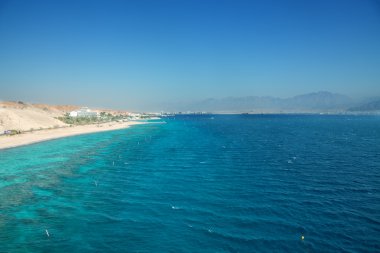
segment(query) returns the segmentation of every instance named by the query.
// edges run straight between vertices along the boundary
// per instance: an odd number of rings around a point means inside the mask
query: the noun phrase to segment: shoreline
[[[73,136],[86,134],[116,130],[128,128],[133,125],[146,124],[149,122],[137,121],[131,121],[129,122],[111,122],[99,124],[85,125],[75,126],[62,128],[52,129],[46,129],[33,132],[28,132],[16,135],[10,136],[0,136],[0,151],[3,150],[37,143],[56,139]]]

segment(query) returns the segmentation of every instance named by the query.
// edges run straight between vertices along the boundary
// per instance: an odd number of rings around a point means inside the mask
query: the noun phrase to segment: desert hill
[[[34,105],[28,104],[21,102],[0,102],[0,132],[4,132],[6,130],[16,130],[25,131],[35,129],[33,130],[44,128],[50,128],[66,126],[66,124],[55,118],[64,114],[64,111],[59,108],[55,108],[54,106],[48,106]]]
[[[2,133],[6,130],[16,130],[25,131],[41,129],[54,128],[66,126],[68,125],[57,119],[65,114],[81,108],[81,106],[69,105],[58,105],[36,104],[32,104],[19,101],[0,101],[0,133]],[[129,112],[125,111],[106,109],[98,109],[92,109],[98,113],[103,112],[109,113],[113,115],[127,114]]]

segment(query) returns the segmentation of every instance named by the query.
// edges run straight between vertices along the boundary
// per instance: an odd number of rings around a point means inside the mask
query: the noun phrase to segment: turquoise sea
[[[380,117],[369,116],[233,115],[204,115],[200,116],[180,116],[164,119],[167,124],[151,124],[135,126],[128,129],[72,137],[0,151],[0,252],[214,252],[380,252]]]

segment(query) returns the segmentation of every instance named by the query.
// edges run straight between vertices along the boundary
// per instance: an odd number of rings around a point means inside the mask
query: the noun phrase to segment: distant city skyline
[[[0,1],[0,100],[20,100],[37,103],[64,104],[73,104],[136,110],[143,109],[168,101],[193,101],[209,98],[256,96],[290,97],[312,92],[325,91],[347,95],[354,98],[380,96],[380,3],[376,1],[326,1],[154,1],[21,1]]]

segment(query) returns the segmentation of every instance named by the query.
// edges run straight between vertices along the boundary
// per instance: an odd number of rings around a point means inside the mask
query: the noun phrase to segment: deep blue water
[[[246,115],[224,116],[207,116],[183,116],[165,120],[167,124],[150,124],[117,131],[78,136],[0,151],[0,252],[343,252],[380,252],[380,117],[362,116],[250,116]]]

